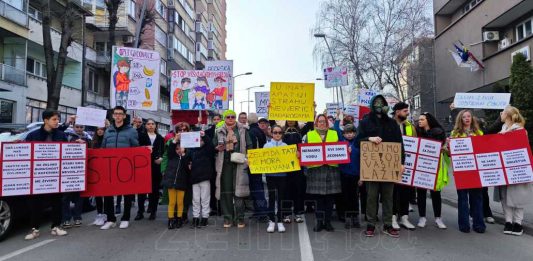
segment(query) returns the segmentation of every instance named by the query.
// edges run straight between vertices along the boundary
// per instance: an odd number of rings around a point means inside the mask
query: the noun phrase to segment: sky
[[[319,63],[313,59],[313,48],[315,43],[323,44],[323,39],[314,38],[310,31],[315,26],[317,12],[320,4],[320,0],[227,0],[227,51],[226,58],[234,61],[233,76],[250,71],[252,75],[237,77],[234,82],[235,90],[235,111],[241,112],[241,101],[249,100],[245,88],[264,84],[265,88],[257,88],[250,90],[250,100],[254,99],[254,92],[263,91],[269,91],[270,82],[315,82],[315,100],[317,104],[317,111],[322,111],[325,107],[325,102],[332,102],[332,94],[330,90],[323,87],[323,81],[316,81],[316,78],[323,78]],[[250,103],[250,112],[255,112],[255,103]],[[247,111],[247,103],[242,103],[242,111]]]

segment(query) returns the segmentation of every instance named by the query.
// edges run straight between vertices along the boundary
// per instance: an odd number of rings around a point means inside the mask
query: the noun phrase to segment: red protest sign
[[[403,136],[403,140],[405,155],[405,164],[404,162],[405,169],[401,179],[400,184],[427,189],[435,190],[440,163],[440,154],[442,143],[439,141],[414,137]]]
[[[300,165],[303,166],[315,165],[334,164],[341,164],[350,163],[350,153],[348,153],[348,142],[335,142],[333,143],[312,143],[298,144],[300,155]]]
[[[172,110],[172,117],[171,115],[173,125],[177,124],[179,122],[186,122],[190,124],[190,125],[194,125],[198,123],[198,118],[200,115],[199,111],[185,110]],[[201,123],[203,124],[207,124],[208,115],[207,111],[201,111],[202,119]]]
[[[87,190],[81,195],[85,197],[92,196],[110,196],[149,193],[151,192],[151,157],[150,150],[145,147],[136,147],[132,148],[94,149],[88,150]]]
[[[86,153],[86,144],[78,143],[54,142],[21,142],[19,143],[2,143],[0,162],[2,166],[0,173],[0,196],[9,196],[43,194],[84,191],[86,188],[86,166],[87,162]]]
[[[455,182],[457,189],[477,188],[484,187],[516,184],[533,182],[533,174],[531,162],[533,158],[525,129],[502,134],[475,136],[464,138],[455,138],[450,140],[450,149],[452,165],[454,173]]]

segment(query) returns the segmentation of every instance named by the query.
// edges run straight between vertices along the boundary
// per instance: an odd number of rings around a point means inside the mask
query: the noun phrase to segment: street
[[[483,234],[472,233],[466,234],[459,232],[456,222],[457,209],[443,204],[443,217],[448,226],[448,230],[438,230],[433,224],[432,212],[428,211],[428,227],[413,231],[401,230],[400,239],[394,239],[378,232],[374,238],[365,238],[362,229],[345,230],[340,222],[333,223],[336,229],[333,233],[324,232],[316,233],[312,231],[314,216],[307,213],[305,223],[287,225],[285,234],[265,232],[266,224],[250,221],[248,226],[243,229],[232,228],[226,229],[222,228],[222,218],[211,218],[208,228],[194,230],[186,226],[177,230],[166,230],[165,208],[161,208],[157,221],[132,221],[130,228],[123,230],[117,228],[102,232],[98,227],[86,225],[92,222],[95,212],[88,213],[83,216],[85,224],[81,227],[69,229],[69,235],[62,237],[53,237],[49,235],[49,228],[45,225],[41,230],[41,237],[33,241],[23,241],[26,228],[18,228],[10,237],[0,244],[0,260],[119,260],[253,260],[437,260],[506,260],[511,252],[513,260],[531,260],[532,254],[533,237],[526,234],[520,237],[504,235],[500,224],[487,225],[487,232]],[[411,221],[415,222],[418,218],[416,211],[410,214]]]

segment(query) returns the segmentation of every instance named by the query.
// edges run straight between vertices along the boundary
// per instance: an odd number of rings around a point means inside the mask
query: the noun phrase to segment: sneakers
[[[384,226],[383,229],[383,233],[389,236],[394,238],[398,238],[399,237],[399,233],[398,230],[394,229],[392,226]]]
[[[492,217],[486,217],[485,220],[485,222],[491,224],[495,224],[495,219]]]
[[[92,224],[97,226],[101,226],[104,225],[107,220],[107,218],[106,214],[97,214],[96,218],[95,216],[95,220]]]
[[[423,228],[427,225],[426,224],[427,221],[425,217],[420,217],[420,218],[417,225],[418,227]]]
[[[409,204],[408,212],[414,212],[414,207],[413,209],[412,204]]]
[[[125,229],[129,227],[129,221],[121,221],[119,227],[121,229]]]
[[[403,215],[401,218],[401,222],[400,225],[409,230],[414,230],[415,228],[415,226],[410,223],[408,219],[408,216],[407,215]]]
[[[245,228],[246,226],[247,225],[243,222],[245,221],[239,221],[237,225],[238,228]]]
[[[304,221],[304,220],[301,215],[296,215],[294,221],[297,223],[303,223]]]
[[[515,223],[513,224],[512,235],[519,236],[521,236],[523,233],[523,228],[521,224]]]
[[[69,222],[71,221],[66,221],[62,223],[62,227],[66,229],[70,228],[72,227],[72,223]]]
[[[39,230],[34,228],[33,227],[29,234],[26,235],[24,239],[27,240],[31,240],[35,239],[40,236]]]
[[[82,221],[80,220],[75,220],[74,222],[74,226],[77,227],[81,227],[82,225]]]
[[[291,222],[291,216],[289,215],[290,216],[285,216],[283,220],[283,224],[284,223],[290,224]]]
[[[233,225],[232,224],[230,221],[226,220],[225,219],[223,226],[225,228],[229,228]]]
[[[113,228],[117,225],[116,224],[115,222],[106,221],[103,226],[102,225],[100,229],[103,230],[107,230],[111,228]]]
[[[513,224],[509,222],[506,222],[504,228],[503,232],[504,234],[508,234],[508,235],[512,234],[513,230]]]
[[[273,233],[275,230],[275,224],[276,226],[275,222],[271,221],[268,222],[267,232],[269,233]]]
[[[64,236],[68,234],[67,231],[64,230],[59,227],[53,227],[51,231],[51,235],[56,236]]]
[[[365,232],[365,236],[368,237],[373,237],[375,234],[375,227],[370,225],[367,225],[367,228]]]
[[[438,217],[439,218],[435,218],[435,222],[438,228],[441,229],[447,229],[447,226],[443,223],[442,218]]]
[[[400,227],[397,221],[397,217],[398,216],[394,215],[392,217],[392,227],[397,230],[401,229],[400,228]]]
[[[283,223],[279,222],[280,223],[277,223],[278,232],[280,233],[284,233],[286,231]]]

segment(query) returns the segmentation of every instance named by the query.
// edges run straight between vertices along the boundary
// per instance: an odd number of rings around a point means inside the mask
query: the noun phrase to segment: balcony
[[[15,7],[10,5],[4,1],[0,1],[0,16],[4,17],[22,26],[27,27],[28,25],[28,18],[27,13]]]
[[[209,35],[209,34],[206,28],[202,22],[197,21],[196,24],[195,29],[196,33],[201,33],[207,40]]]
[[[15,84],[22,86],[26,86],[26,72],[22,70],[16,68],[5,64],[0,64],[0,80],[3,81]]]
[[[111,63],[111,60],[108,52],[106,51],[96,51],[96,63],[99,64],[107,64]]]

